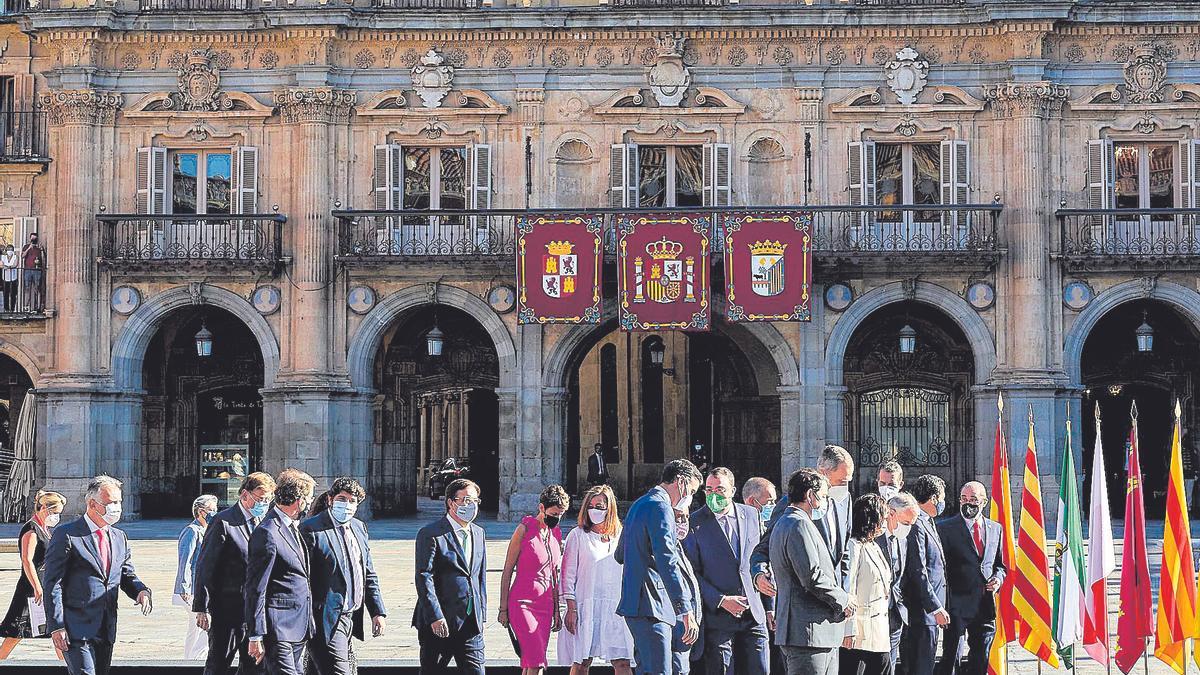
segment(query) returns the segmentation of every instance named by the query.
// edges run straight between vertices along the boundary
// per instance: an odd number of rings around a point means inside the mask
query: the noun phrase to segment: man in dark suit
[[[310,562],[308,552],[299,531],[299,522],[312,504],[315,481],[304,472],[290,469],[276,480],[275,504],[251,535],[245,585],[245,614],[249,641],[247,650],[251,658],[264,664],[267,675],[300,675],[304,672],[303,659],[305,645],[315,631],[309,575]]]
[[[944,547],[948,588],[946,608],[950,616],[950,625],[945,629],[940,669],[941,675],[984,675],[987,670],[987,660],[995,632],[995,610],[993,594],[1003,582],[1006,572],[1002,557],[1002,526],[983,515],[988,500],[986,489],[982,483],[972,481],[965,484],[960,493],[960,514],[939,520],[937,528]],[[960,664],[964,645],[970,652],[965,669]]]
[[[116,634],[118,592],[123,592],[141,606],[144,615],[152,610],[151,592],[135,574],[126,534],[113,526],[120,520],[122,494],[121,483],[112,477],[100,475],[92,479],[87,488],[85,514],[77,520],[55,528],[47,549],[42,580],[48,631],[56,648],[62,651],[69,675],[106,675],[109,671]]]
[[[908,536],[918,517],[919,507],[914,497],[909,492],[896,492],[887,502],[887,530],[879,544],[885,548],[892,573],[892,582],[889,597],[889,622],[891,646],[890,659],[894,672],[898,672],[899,650],[904,631],[908,623],[908,613],[905,605],[902,587],[906,566]]]
[[[690,533],[684,541],[684,550],[699,581],[703,605],[704,671],[708,675],[765,675],[769,669],[766,617],[767,608],[774,609],[773,598],[763,602],[750,579],[750,556],[760,537],[760,517],[753,507],[732,502],[736,491],[734,474],[724,466],[711,469],[705,481],[706,506],[696,510],[691,519]]]
[[[634,502],[629,509],[613,558],[623,566],[621,595],[616,613],[624,618],[633,638],[637,673],[661,675],[672,667],[672,632],[677,622],[682,624],[681,644],[691,646],[699,636],[697,609],[686,592],[681,560],[683,555],[675,531],[675,511],[687,512],[702,479],[700,473],[689,460],[679,459],[667,463],[662,472],[660,483]]]
[[[607,484],[609,478],[609,474],[606,462],[603,453],[603,449],[601,444],[597,443],[594,447],[594,452],[588,459],[588,473],[587,480],[589,485],[598,485]]]
[[[237,670],[240,675],[257,675],[263,669],[248,655],[244,613],[245,596],[243,592],[251,533],[267,513],[275,490],[275,481],[269,474],[254,471],[243,480],[236,503],[213,516],[209,523],[197,558],[192,605],[198,626],[208,632],[209,649],[203,675],[226,675],[232,671],[231,664],[236,653],[239,663]]]
[[[483,632],[487,608],[485,535],[483,529],[474,523],[480,504],[479,486],[468,479],[456,479],[447,485],[445,496],[447,515],[420,529],[416,541],[416,577],[417,601],[412,623],[418,630],[421,673],[448,673],[450,659],[455,660],[459,673],[466,675],[483,675],[485,662]]]
[[[905,605],[909,620],[907,637],[901,646],[901,656],[907,675],[929,675],[933,673],[939,628],[948,626],[950,619],[946,608],[946,580],[945,557],[940,537],[932,518],[941,515],[945,505],[945,483],[941,478],[931,475],[923,475],[914,481],[911,492],[920,509],[917,520],[909,534],[902,589]]]
[[[703,638],[704,622],[701,612],[697,611],[695,615],[700,633],[697,639],[690,643],[684,642],[685,630],[682,622],[677,622],[673,628],[671,646],[672,654],[670,675],[690,675],[694,664],[698,664],[699,672],[703,673],[702,653],[704,649]],[[685,594],[694,607],[700,608],[702,601],[702,592],[695,571],[686,555],[680,555],[679,559]],[[676,510],[674,514],[678,544],[682,550],[690,531],[689,516],[686,512]]]
[[[310,655],[319,675],[350,675],[349,649],[351,636],[364,639],[364,607],[372,618],[372,635],[377,638],[384,633],[386,612],[368,543],[367,532],[362,522],[354,518],[358,505],[366,496],[363,487],[355,479],[344,477],[335,480],[330,489],[322,498],[326,501],[326,510],[302,522],[299,528],[308,548],[311,566],[310,577],[317,631],[309,646]]]

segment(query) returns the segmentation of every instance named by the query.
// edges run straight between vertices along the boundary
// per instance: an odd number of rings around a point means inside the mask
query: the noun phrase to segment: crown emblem
[[[676,259],[683,252],[684,248],[682,243],[667,240],[665,236],[661,239],[646,245],[646,251],[652,259],[659,260],[669,260]]]
[[[788,245],[777,241],[764,240],[762,241],[757,241],[749,245],[750,253],[755,256],[764,255],[783,255]]]
[[[551,255],[570,255],[572,252],[575,245],[573,242],[567,241],[551,241],[546,244],[547,252]]]

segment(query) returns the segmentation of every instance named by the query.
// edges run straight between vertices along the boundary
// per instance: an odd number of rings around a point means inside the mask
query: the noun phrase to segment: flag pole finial
[[[1177,422],[1181,416],[1181,406],[1180,401],[1177,397],[1175,404],[1174,412]]]
[[[1004,406],[1003,394],[1002,391],[998,393],[997,407],[1000,412],[1003,412]]]
[[[1138,412],[1136,403],[1136,399],[1131,402],[1131,419],[1136,421],[1138,418]]]
[[[1099,424],[1101,417],[1101,412],[1100,408],[1099,401],[1096,401],[1094,405],[1094,414],[1096,422]]]
[[[1034,420],[1034,414],[1032,408],[1032,404],[1028,404],[1028,420],[1032,426]]]

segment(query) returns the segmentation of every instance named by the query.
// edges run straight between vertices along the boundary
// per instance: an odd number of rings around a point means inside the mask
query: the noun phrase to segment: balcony
[[[1060,209],[1056,213],[1061,233],[1061,258],[1066,268],[1075,271],[1147,269],[1169,270],[1174,269],[1194,270],[1200,267],[1200,209]]]
[[[154,271],[171,273],[189,269],[217,272],[279,272],[284,262],[282,255],[283,226],[287,218],[278,214],[199,215],[161,215],[121,214],[96,216],[100,227],[100,263],[117,272],[137,272]]]
[[[44,267],[22,267],[19,255],[13,261],[16,266],[11,267],[0,265],[0,322],[9,322],[42,319],[46,318],[45,301],[46,275]],[[20,248],[15,249],[19,254]]]
[[[46,112],[8,112],[0,111],[0,164],[45,164],[49,162],[49,142],[47,116]]]
[[[0,16],[6,16],[22,14],[28,11],[29,7],[29,0],[0,0]]]
[[[141,12],[181,12],[204,11],[242,11],[251,9],[251,0],[139,0]]]
[[[375,8],[388,9],[467,9],[491,5],[481,0],[371,0],[371,6]]]

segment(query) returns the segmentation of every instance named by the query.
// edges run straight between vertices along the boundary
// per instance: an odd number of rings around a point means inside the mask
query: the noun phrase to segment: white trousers
[[[195,616],[191,609],[190,604],[184,602],[182,597],[176,593],[173,597],[173,605],[178,606],[183,610],[187,628],[185,637],[183,658],[190,660],[206,660],[208,652],[208,634],[196,625]]]

